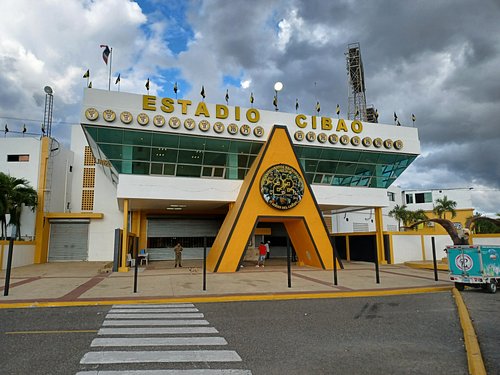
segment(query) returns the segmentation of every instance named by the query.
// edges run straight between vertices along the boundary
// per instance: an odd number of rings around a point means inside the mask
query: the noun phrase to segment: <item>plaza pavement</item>
[[[411,268],[404,265],[379,265],[379,283],[377,283],[374,263],[344,261],[344,269],[337,269],[337,285],[334,285],[334,274],[332,270],[326,271],[304,266],[291,265],[291,287],[288,286],[288,274],[285,260],[273,259],[267,261],[265,268],[256,268],[254,263],[246,263],[237,273],[215,273],[207,272],[204,290],[202,261],[188,260],[183,262],[183,268],[174,268],[171,261],[151,262],[138,268],[137,277],[137,292],[134,293],[134,268],[126,272],[110,272],[110,264],[106,262],[78,262],[50,263],[26,266],[12,269],[8,296],[4,296],[5,271],[0,272],[0,307],[96,305],[101,304],[151,302],[157,301],[168,302],[188,301],[193,302],[230,301],[305,298],[329,298],[429,292],[451,290],[453,285],[448,279],[447,272],[438,271],[439,282],[434,280],[433,269]]]

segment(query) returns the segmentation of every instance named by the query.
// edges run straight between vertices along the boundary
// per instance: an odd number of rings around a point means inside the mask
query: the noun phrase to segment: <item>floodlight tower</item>
[[[357,42],[355,43],[348,44],[348,48],[346,54],[346,62],[348,77],[348,119],[358,119],[362,121],[367,121],[366,101],[365,90],[364,73],[360,50],[360,44]]]
[[[46,86],[44,87],[44,91],[46,94],[45,99],[45,103],[44,118],[43,127],[46,131],[46,136],[51,137],[52,118],[53,108],[53,91],[51,87],[50,86]]]

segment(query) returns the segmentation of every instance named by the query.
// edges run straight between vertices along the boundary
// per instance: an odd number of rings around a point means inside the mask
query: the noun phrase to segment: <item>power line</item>
[[[32,119],[20,118],[14,117],[0,116],[0,118],[10,120],[17,120],[25,122],[30,122],[43,123],[43,119],[36,119],[38,120]],[[79,122],[77,121],[73,122],[63,121],[58,121],[55,123],[68,124],[76,124]]]

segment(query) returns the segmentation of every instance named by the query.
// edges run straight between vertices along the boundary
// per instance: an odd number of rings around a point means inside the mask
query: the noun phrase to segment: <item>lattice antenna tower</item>
[[[359,111],[359,115],[355,117],[362,121],[367,121],[366,99],[365,92],[364,72],[360,49],[360,44],[357,42],[355,43],[348,44],[348,48],[346,54],[346,63],[348,78],[348,119],[353,120],[357,112]]]

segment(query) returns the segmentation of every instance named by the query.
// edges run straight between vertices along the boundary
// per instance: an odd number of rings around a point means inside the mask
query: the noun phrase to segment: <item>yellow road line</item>
[[[134,299],[112,300],[87,301],[47,302],[6,303],[0,304],[0,309],[10,308],[45,307],[97,306],[125,304],[158,303],[200,303],[223,302],[262,301],[304,299],[318,299],[339,298],[362,297],[415,294],[449,291],[454,286],[439,286],[437,287],[407,288],[408,289],[385,290],[349,291],[337,292],[313,293],[283,293],[259,295],[243,295],[221,296],[185,297],[157,298]]]
[[[97,330],[55,330],[49,331],[51,330],[47,330],[43,331],[20,331],[6,332],[4,333],[9,335],[24,334],[52,334],[71,333],[96,333],[99,331]]]
[[[468,363],[469,373],[472,375],[486,375],[486,371],[482,357],[476,334],[473,326],[466,306],[459,291],[453,287],[452,292],[455,299],[463,332],[464,339]]]

